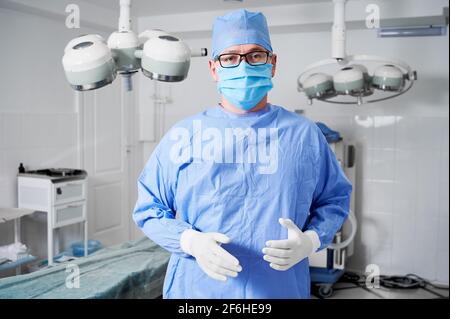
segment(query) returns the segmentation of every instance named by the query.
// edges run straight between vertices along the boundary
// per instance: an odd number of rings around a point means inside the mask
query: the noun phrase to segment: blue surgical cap
[[[240,9],[223,16],[216,18],[213,26],[212,43],[212,57],[215,58],[225,49],[234,45],[249,44],[257,44],[272,52],[272,48],[270,38],[267,22],[265,16],[260,12],[250,12],[244,9]]]

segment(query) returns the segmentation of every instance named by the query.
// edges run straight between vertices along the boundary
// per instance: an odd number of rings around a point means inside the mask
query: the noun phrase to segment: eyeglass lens
[[[267,63],[269,55],[267,52],[261,51],[256,51],[254,52],[250,52],[244,55],[236,54],[224,54],[219,56],[219,61],[222,67],[228,68],[230,67],[234,67],[238,66],[241,62],[242,58],[240,57],[245,57],[248,64],[253,65],[262,65]]]

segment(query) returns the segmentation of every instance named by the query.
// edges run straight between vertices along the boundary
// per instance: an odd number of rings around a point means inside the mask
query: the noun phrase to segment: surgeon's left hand
[[[284,271],[289,269],[316,251],[321,246],[318,234],[314,231],[311,230],[303,232],[294,224],[292,220],[280,218],[279,223],[288,230],[288,239],[282,240],[271,240],[266,242],[266,247],[261,251],[265,254],[263,258],[270,263],[270,267],[276,270]]]

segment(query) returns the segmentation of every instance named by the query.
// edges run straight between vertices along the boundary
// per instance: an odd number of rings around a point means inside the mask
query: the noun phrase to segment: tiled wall
[[[449,162],[448,117],[382,116],[337,116],[329,117],[317,114],[311,114],[312,119],[325,122],[332,128],[340,131],[343,135],[357,146],[357,175],[355,183],[356,211],[360,229],[356,243],[356,253],[349,266],[363,270],[367,264],[378,264],[382,273],[395,274],[417,273],[424,277],[448,283],[449,235],[449,206],[448,189],[449,181],[448,170]]]

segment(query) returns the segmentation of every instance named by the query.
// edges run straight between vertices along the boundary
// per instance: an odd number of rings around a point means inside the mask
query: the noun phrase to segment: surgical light
[[[111,34],[108,40],[108,46],[111,50],[112,53],[115,58],[118,68],[118,73],[123,74],[130,73],[134,73],[138,71],[140,67],[139,59],[135,56],[135,52],[139,47],[139,40],[137,36],[132,32],[115,32]]]
[[[381,90],[397,92],[401,90],[404,86],[405,79],[403,74],[400,69],[393,65],[383,65],[376,69],[374,73],[373,80],[373,87]]]
[[[332,29],[332,58],[323,60],[308,66],[298,79],[298,91],[305,93],[310,105],[314,99],[329,103],[342,104],[355,104],[359,105],[381,101],[396,97],[408,91],[417,79],[417,73],[408,65],[402,61],[383,57],[368,55],[347,55],[346,47],[345,7],[348,0],[333,0],[334,6],[334,21]],[[372,75],[369,69],[374,69]],[[334,70],[330,75],[330,68]]]
[[[142,69],[144,74],[151,79],[167,82],[178,82],[183,80],[187,77],[190,65],[191,50],[186,44],[174,36],[168,35],[159,35],[161,36],[154,37],[147,41],[144,46],[142,60]]]
[[[142,32],[138,37],[131,29],[131,0],[120,0],[119,30],[111,34],[107,42],[100,35],[84,35],[70,41],[65,50],[62,62],[66,77],[73,90],[84,91],[98,89],[112,83],[118,74],[122,76],[126,90],[132,90],[131,76],[141,69],[144,75],[154,80],[169,82],[177,82],[185,80],[189,71],[191,57],[206,56],[208,51],[203,48],[192,52],[188,45],[178,38],[162,30],[149,30]]]
[[[72,88],[79,91],[91,90],[100,88],[113,82],[116,77],[117,70],[116,65],[111,52],[103,38],[95,35],[85,35],[77,38],[69,42],[65,50],[65,54],[63,58],[63,64],[65,71],[66,77]]]
[[[343,68],[338,72],[334,75],[333,79],[335,91],[338,93],[343,94],[357,95],[364,90],[364,74],[359,68],[351,67],[352,66]]]
[[[326,74],[322,73],[314,73],[309,76],[305,81],[303,87],[306,95],[311,99],[316,97],[320,98],[330,97],[336,94],[333,86],[333,81],[332,77]]]

